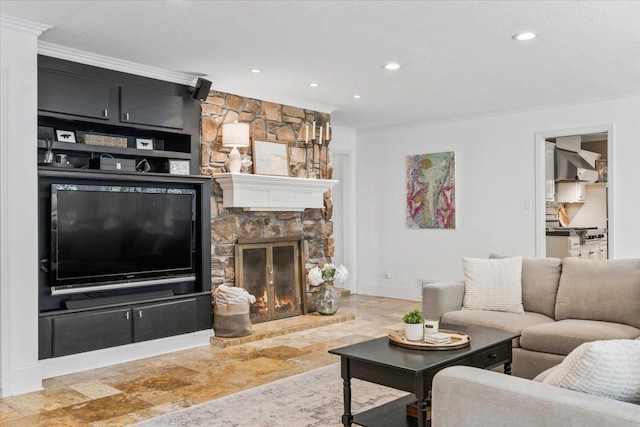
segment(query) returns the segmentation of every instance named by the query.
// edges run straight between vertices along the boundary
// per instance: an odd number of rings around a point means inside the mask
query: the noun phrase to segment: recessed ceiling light
[[[523,33],[519,33],[512,36],[512,39],[518,41],[525,41],[534,39],[536,36],[536,34],[532,32],[521,32]]]
[[[385,65],[384,64],[384,68],[388,70],[396,70],[400,68],[400,65],[396,63],[389,63]]]
[[[320,85],[317,83],[313,82],[308,84],[310,85],[308,86],[313,87],[317,87]]]
[[[252,73],[260,73],[264,70],[260,69],[254,68],[250,70]]]
[[[358,99],[362,98],[360,97],[362,96],[358,94],[354,94],[353,97],[353,98]]]

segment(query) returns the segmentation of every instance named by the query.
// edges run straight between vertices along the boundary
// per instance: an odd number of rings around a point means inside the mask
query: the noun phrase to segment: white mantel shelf
[[[308,208],[324,208],[323,194],[340,181],[335,180],[299,178],[238,173],[221,173],[212,175],[214,179],[219,183],[223,191],[223,208],[242,208],[247,211],[302,211]]]

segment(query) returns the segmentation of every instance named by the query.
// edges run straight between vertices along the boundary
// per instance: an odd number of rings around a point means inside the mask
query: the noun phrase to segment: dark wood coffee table
[[[355,424],[369,427],[380,426],[414,426],[423,427],[427,426],[427,410],[429,394],[435,374],[446,367],[458,365],[471,366],[488,370],[504,363],[504,374],[510,374],[512,357],[512,340],[520,334],[482,327],[470,327],[442,324],[440,328],[455,330],[468,334],[471,338],[470,346],[459,350],[418,350],[403,348],[390,343],[388,337],[379,338],[352,345],[330,350],[329,352],[341,356],[341,374],[344,386],[344,414],[341,419],[344,426]],[[351,414],[351,377],[409,392],[413,394],[359,414]],[[406,416],[406,405],[417,401],[417,419]]]

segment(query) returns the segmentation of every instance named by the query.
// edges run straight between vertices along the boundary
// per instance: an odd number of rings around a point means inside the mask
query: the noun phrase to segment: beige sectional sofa
[[[477,325],[518,332],[521,336],[513,341],[512,375],[532,379],[542,372],[559,363],[573,350],[584,342],[613,339],[636,339],[640,337],[640,260],[589,261],[577,258],[553,259],[526,259],[522,260],[522,300],[525,313],[519,313],[463,309],[464,282],[441,282],[426,284],[423,288],[423,315],[428,319],[439,319],[444,323],[464,325]]]
[[[589,394],[485,370],[463,366],[453,366],[440,371],[435,377],[433,383],[432,412],[431,426],[436,427],[459,427],[463,426],[484,427],[512,427],[516,426],[537,427],[640,427],[640,405]]]

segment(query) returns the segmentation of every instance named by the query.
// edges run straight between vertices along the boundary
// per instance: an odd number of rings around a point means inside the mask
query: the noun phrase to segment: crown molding
[[[337,107],[325,104],[317,103],[310,101],[292,97],[286,97],[269,94],[262,94],[231,87],[220,85],[218,85],[213,81],[211,88],[213,90],[236,95],[255,99],[270,102],[296,107],[323,113],[330,114],[337,109]]]
[[[518,108],[489,111],[484,112],[453,115],[430,119],[412,121],[372,127],[356,129],[358,135],[375,134],[381,132],[425,126],[432,126],[446,123],[485,119],[494,117],[526,113],[536,111],[597,102],[601,102],[632,97],[640,96],[640,91],[633,90],[616,93],[613,93],[606,96],[577,98],[554,102],[535,104]]]
[[[52,28],[52,26],[20,18],[14,17],[9,15],[1,14],[0,17],[0,23],[3,28],[9,28],[15,30],[20,31],[38,36],[48,29]]]
[[[171,71],[158,68],[116,58],[67,47],[48,42],[38,41],[38,54],[71,61],[98,67],[127,73],[170,82],[192,86],[196,78],[201,76],[200,74]]]

